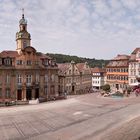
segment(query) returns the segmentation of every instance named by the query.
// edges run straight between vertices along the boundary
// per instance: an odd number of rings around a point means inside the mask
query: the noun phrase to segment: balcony
[[[22,87],[22,83],[17,83],[17,89],[21,89]]]
[[[32,83],[26,83],[27,88],[28,87],[32,86]]]

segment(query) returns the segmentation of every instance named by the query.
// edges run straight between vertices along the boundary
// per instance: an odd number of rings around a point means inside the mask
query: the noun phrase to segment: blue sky
[[[19,29],[19,20],[21,17],[21,8],[25,8],[25,17],[28,22],[28,30],[31,34],[32,42],[32,46],[36,48],[38,52],[39,51],[46,53],[60,53],[85,57],[103,59],[110,59],[114,57],[118,54],[130,54],[136,47],[140,47],[140,0],[0,0],[0,43],[0,51],[5,50],[16,50],[15,34]]]

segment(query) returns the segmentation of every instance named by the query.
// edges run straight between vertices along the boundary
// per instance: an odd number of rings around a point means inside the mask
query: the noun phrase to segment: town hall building
[[[31,36],[27,29],[27,21],[24,16],[24,12],[19,22],[19,30],[16,34],[16,40],[17,46],[16,51],[13,51],[5,50],[0,53],[0,102],[19,101],[26,101],[38,98],[45,98],[45,99],[49,98],[53,96],[57,96],[58,92],[58,69],[57,65],[53,59],[40,52],[38,52],[35,48],[31,46]]]

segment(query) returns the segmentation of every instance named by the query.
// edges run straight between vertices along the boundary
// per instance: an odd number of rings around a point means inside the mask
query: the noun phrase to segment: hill
[[[90,66],[91,67],[105,67],[108,62],[110,61],[108,60],[99,59],[91,58],[86,58],[75,56],[66,55],[62,54],[57,54],[47,53],[46,55],[50,56],[51,57],[56,60],[57,63],[64,63],[71,62],[73,60],[75,63],[88,62],[88,63]]]

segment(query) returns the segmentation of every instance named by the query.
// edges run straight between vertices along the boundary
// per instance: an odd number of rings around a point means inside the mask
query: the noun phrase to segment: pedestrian
[[[67,92],[65,90],[64,95],[65,100],[67,97]]]
[[[135,92],[136,97],[138,97],[139,91],[139,89],[136,89]]]

